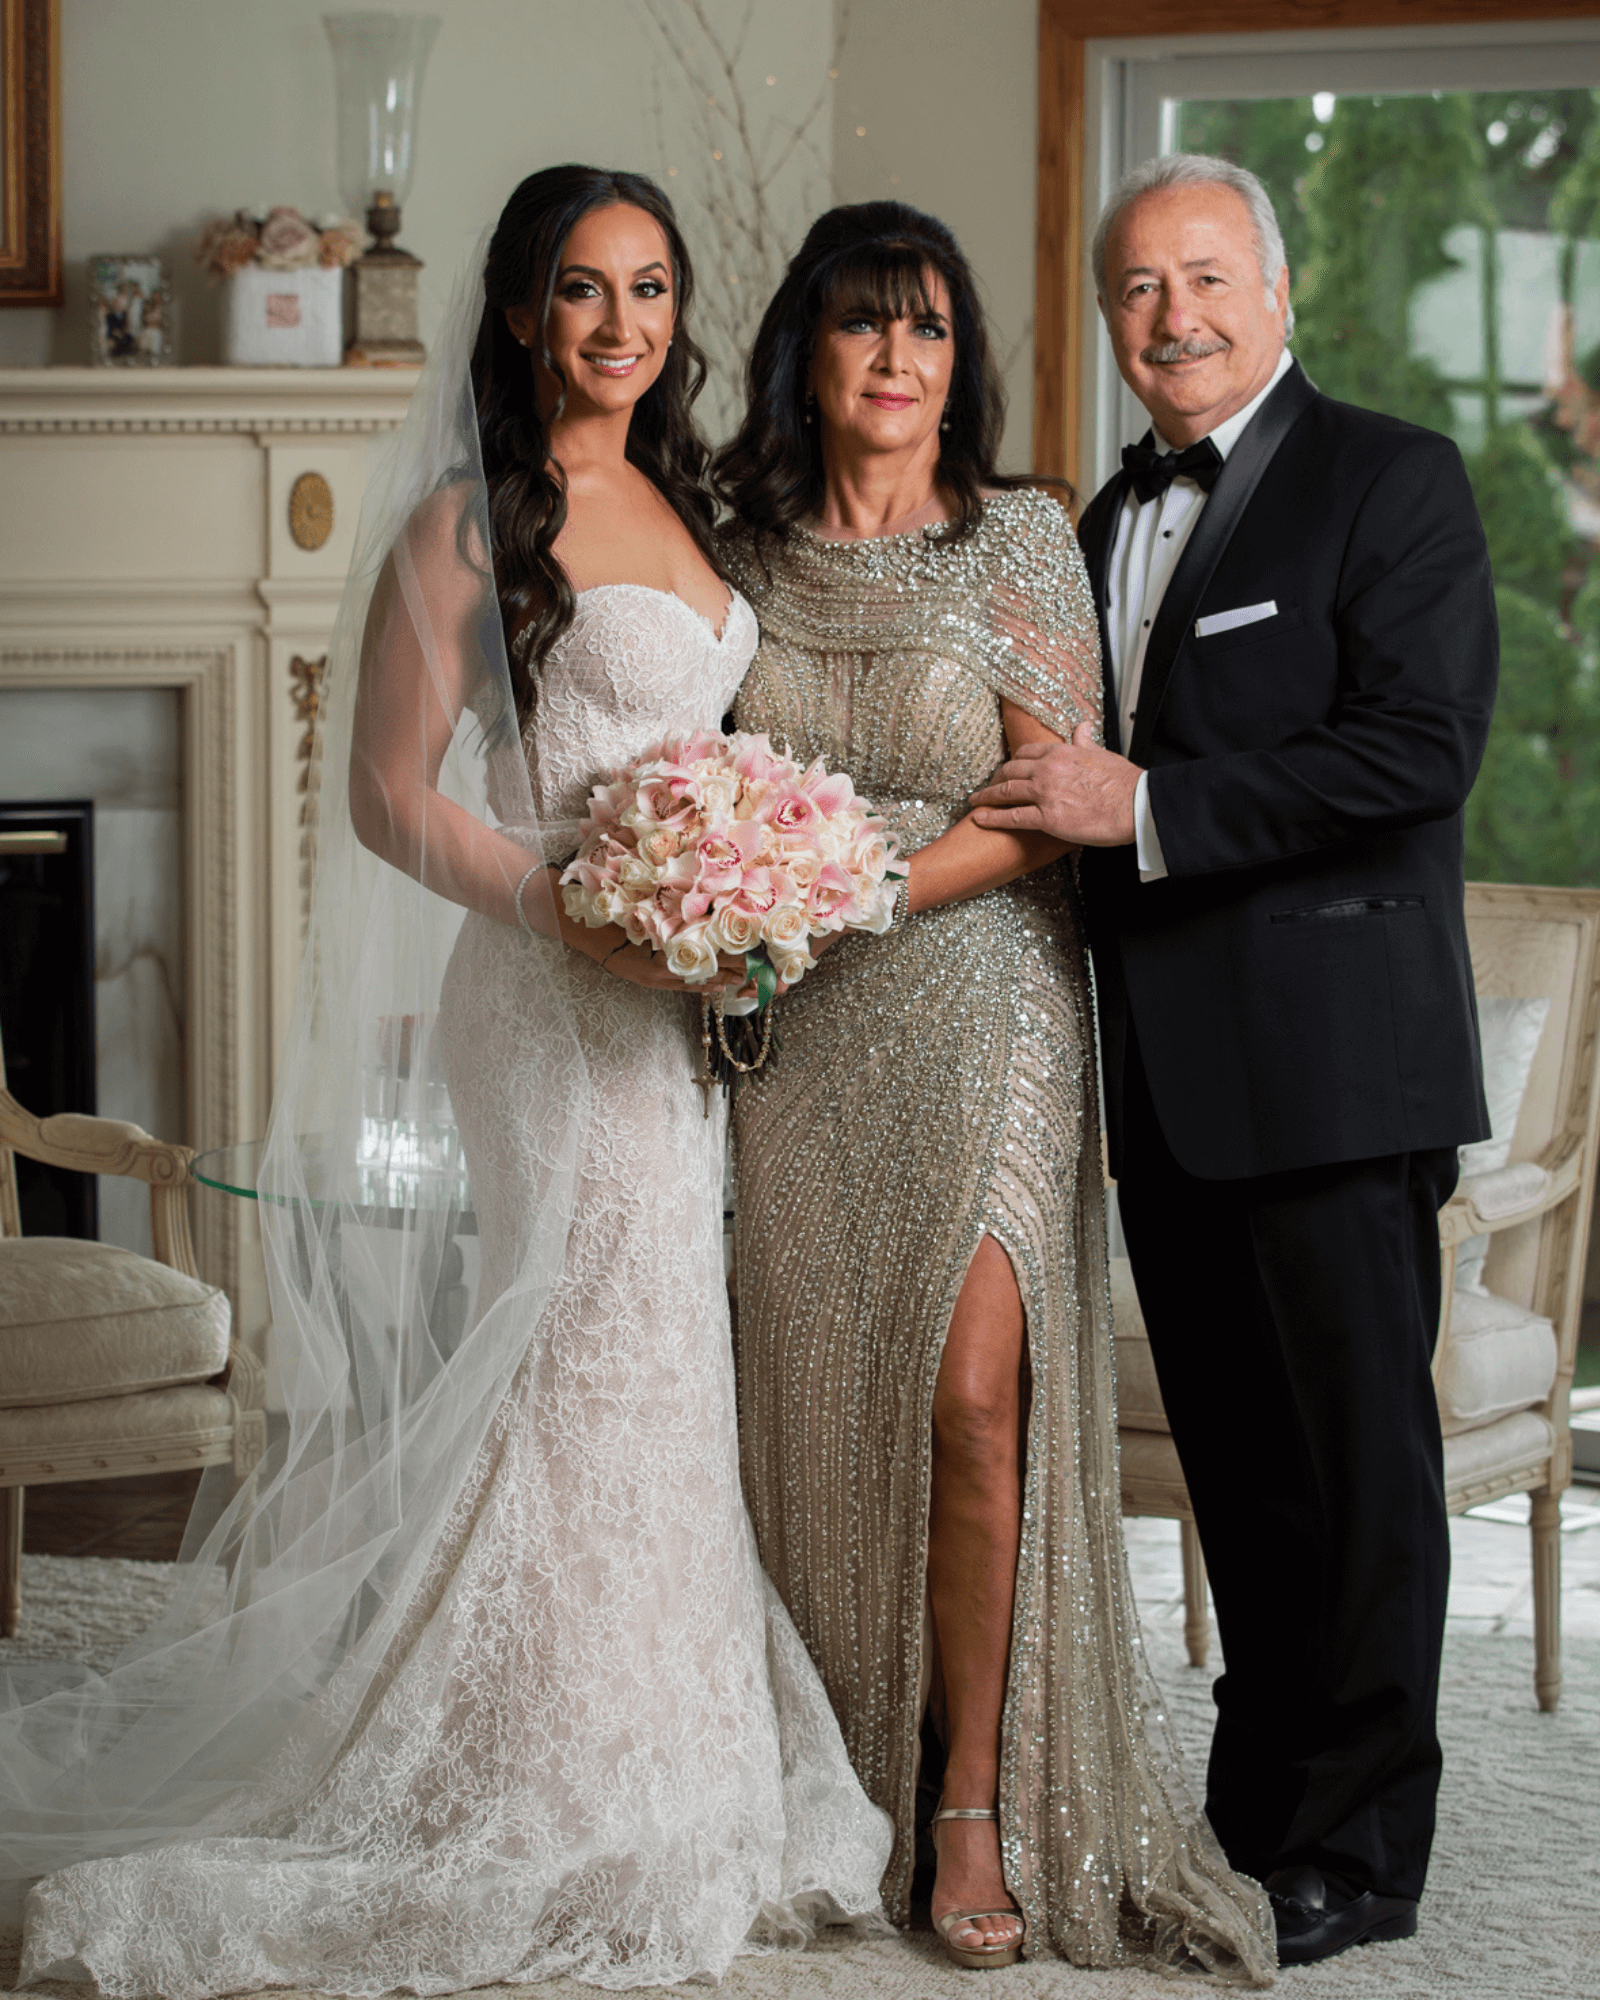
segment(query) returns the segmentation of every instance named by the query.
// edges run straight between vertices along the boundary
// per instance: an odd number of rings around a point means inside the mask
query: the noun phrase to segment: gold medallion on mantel
[[[334,500],[330,484],[321,474],[313,471],[304,473],[295,481],[289,496],[289,525],[292,538],[300,549],[311,552],[324,546],[332,534],[334,522]]]

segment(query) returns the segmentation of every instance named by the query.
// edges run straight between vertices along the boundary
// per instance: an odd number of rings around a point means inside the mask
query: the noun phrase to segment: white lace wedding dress
[[[329,1735],[338,1683],[318,1699],[320,1739],[339,1747],[318,1762],[298,1726],[260,1784],[252,1826],[64,1869],[35,1887],[28,1902],[25,1977],[94,1978],[106,1993],[188,1999],[277,1984],[368,1996],[403,1987],[422,1994],[565,1974],[604,1988],[662,1984],[724,1971],[739,1951],[804,1941],[815,1921],[875,1912],[891,1829],[857,1784],[818,1677],[760,1564],[740,1493],[733,1372],[720,1240],[724,1105],[703,1114],[690,1003],[619,980],[574,956],[578,1021],[596,1107],[562,1277],[431,1562],[382,1687]],[[628,585],[590,590],[542,670],[530,761],[541,822],[576,821],[595,774],[637,756],[670,725],[718,725],[756,648],[754,614],[735,596],[721,635],[680,599]],[[480,1311],[519,1269],[540,1176],[541,1093],[550,1089],[537,1020],[518,1005],[532,955],[565,949],[469,914],[446,976],[439,1035],[471,1175],[483,1257]]]

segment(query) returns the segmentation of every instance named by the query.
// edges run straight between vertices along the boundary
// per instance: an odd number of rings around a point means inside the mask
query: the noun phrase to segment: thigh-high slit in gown
[[[1276,1958],[1265,1895],[1232,1872],[1185,1788],[1162,1705],[1145,1668],[1122,1545],[1103,1187],[1089,984],[1069,863],[912,917],[883,937],[845,937],[778,1004],[779,1058],[736,1089],[739,1418],[745,1486],[764,1560],[823,1676],[858,1773],[897,1828],[883,1896],[896,1922],[909,1915],[919,1734],[930,1664],[924,1634],[934,1386],[952,1311],[978,1243],[990,1233],[1008,1253],[1025,1309],[1030,1383],[1020,1550],[1002,1731],[999,1809],[1004,1876],[1028,1923],[1027,1953],[1096,1965],[1196,1961],[1248,1982],[1269,1980]],[[952,827],[1005,753],[1000,700],[1009,698],[1065,737],[1101,708],[1096,618],[1066,512],[1038,492],[992,498],[971,537],[943,545],[931,531],[840,543],[794,528],[782,544],[731,531],[728,553],[761,624],[761,644],[735,709],[737,723],[848,773],[912,852]]]
[[[723,1107],[703,1115],[692,1002],[623,982],[575,954],[576,1020],[594,1102],[560,1279],[423,1576],[387,1677],[353,1715],[331,1763],[308,1771],[299,1733],[221,1834],[65,1868],[34,1887],[27,1910],[27,1973],[96,1979],[105,1992],[185,1999],[279,1984],[374,1996],[400,1987],[423,1993],[566,1974],[612,1989],[722,1973],[739,1951],[801,1941],[813,1922],[875,1911],[890,1830],[857,1784],[818,1678],[760,1564],[739,1489],[733,1369],[722,1251]],[[720,636],[680,599],[618,585],[581,594],[576,619],[544,664],[528,746],[539,819],[577,842],[576,822],[595,776],[644,753],[669,726],[717,726],[755,647],[754,619],[736,596]],[[469,913],[446,975],[437,1035],[474,1191],[483,1260],[480,1312],[507,1290],[529,1249],[555,1064],[531,993],[533,956],[566,948]]]

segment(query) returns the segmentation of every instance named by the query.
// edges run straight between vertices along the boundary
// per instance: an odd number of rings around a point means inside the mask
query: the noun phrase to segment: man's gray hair
[[[1106,256],[1108,236],[1117,219],[1136,199],[1177,187],[1220,185],[1239,195],[1249,209],[1254,231],[1257,256],[1265,286],[1270,296],[1286,263],[1283,239],[1270,196],[1261,181],[1250,171],[1220,157],[1187,153],[1175,153],[1145,161],[1127,173],[1117,185],[1097,220],[1092,243],[1092,265],[1097,294],[1103,301],[1108,295]],[[1294,310],[1288,307],[1285,322],[1285,339],[1294,333]]]

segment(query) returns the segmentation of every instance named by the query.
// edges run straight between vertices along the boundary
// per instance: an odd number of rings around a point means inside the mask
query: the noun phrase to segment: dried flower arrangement
[[[195,256],[213,282],[222,280],[253,264],[280,271],[314,268],[343,268],[355,262],[371,240],[360,222],[336,217],[318,226],[292,207],[278,205],[261,217],[244,208],[210,223],[195,247]]]

